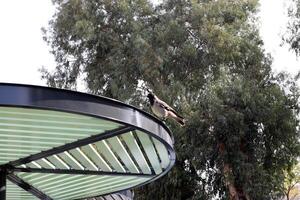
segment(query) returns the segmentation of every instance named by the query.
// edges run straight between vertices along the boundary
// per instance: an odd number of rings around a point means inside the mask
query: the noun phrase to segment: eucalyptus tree
[[[299,31],[300,23],[300,1],[298,0],[292,0],[288,2],[290,2],[290,6],[288,9],[288,17],[287,32],[284,36],[283,39],[284,42],[289,45],[290,49],[295,52],[297,56],[299,56],[300,50],[300,29]]]
[[[299,92],[294,80],[283,74],[275,76],[271,70],[271,60],[262,50],[263,43],[258,33],[255,15],[257,7],[257,0],[167,0],[155,7],[147,0],[53,0],[57,9],[48,27],[44,29],[45,39],[51,47],[57,62],[56,70],[52,72],[42,69],[42,75],[50,86],[64,88],[75,89],[79,78],[83,79],[88,91],[93,94],[109,96],[149,110],[145,96],[145,88],[150,88],[159,96],[175,108],[187,118],[187,125],[183,128],[179,127],[171,121],[167,122],[173,131],[175,138],[175,148],[177,155],[175,167],[162,179],[136,190],[136,199],[210,199],[214,198],[225,199],[270,199],[281,194],[280,188],[284,181],[284,171],[292,165],[299,154],[299,136],[297,115],[299,111],[298,104]]]

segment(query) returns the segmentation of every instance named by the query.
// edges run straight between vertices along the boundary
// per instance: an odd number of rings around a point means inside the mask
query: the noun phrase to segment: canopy
[[[170,130],[158,119],[139,109],[115,100],[103,97],[65,90],[36,86],[0,83],[0,188],[6,185],[6,191],[0,193],[0,199],[26,200],[37,199],[57,199],[61,200],[84,199],[101,196],[133,188],[153,181],[167,173],[175,163],[175,155]]]

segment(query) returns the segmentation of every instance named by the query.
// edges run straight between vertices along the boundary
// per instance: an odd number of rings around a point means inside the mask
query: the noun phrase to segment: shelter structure
[[[43,199],[47,200],[102,199],[117,192],[124,191],[152,182],[167,173],[175,163],[175,155],[171,133],[167,126],[155,117],[137,108],[109,98],[71,91],[45,87],[15,84],[0,83],[0,200],[22,200]]]

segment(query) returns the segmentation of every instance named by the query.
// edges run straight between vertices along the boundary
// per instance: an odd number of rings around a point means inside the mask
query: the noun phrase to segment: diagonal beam
[[[9,162],[8,165],[17,166],[24,164],[43,158],[56,154],[62,153],[63,152],[69,150],[86,145],[111,137],[128,132],[135,130],[136,129],[130,126],[123,126],[112,130],[104,131],[106,132],[96,135],[90,136],[90,137],[75,141],[76,142],[69,143],[62,146],[57,147],[32,155],[28,156],[24,158],[21,158],[17,160]]]
[[[9,174],[8,176],[7,174],[7,179],[11,181],[13,183],[17,185],[26,191],[30,193],[40,199],[47,200],[53,200],[52,198],[42,192],[26,182],[21,179],[15,175],[13,174]]]
[[[68,174],[87,175],[100,175],[119,176],[129,176],[148,177],[152,177],[156,175],[157,174],[152,174],[134,173],[114,172],[100,171],[83,170],[69,169],[54,169],[36,168],[14,168],[9,170],[16,172],[38,173],[48,173],[57,174]]]

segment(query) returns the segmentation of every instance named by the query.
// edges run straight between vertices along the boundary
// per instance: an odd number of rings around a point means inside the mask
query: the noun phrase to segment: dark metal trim
[[[6,169],[1,169],[0,167],[0,200],[6,200],[6,192],[7,188],[6,181],[7,173]]]
[[[23,189],[28,192],[40,199],[45,200],[52,200],[52,198],[51,198],[42,192],[26,182],[21,179],[15,175],[13,174],[9,174],[7,177],[8,181],[9,180]]]
[[[172,147],[173,147],[173,142],[171,136],[171,132],[167,126],[160,120],[146,112],[140,109],[135,107],[110,98],[67,90],[46,87],[29,85],[6,83],[0,83],[0,91],[1,97],[0,102],[0,106],[8,106],[52,110],[62,111],[71,113],[82,114],[109,120],[112,121],[131,126],[150,132],[154,137],[162,139],[164,143]]]
[[[130,127],[120,127],[115,129],[107,131],[103,133],[86,138],[70,143],[48,150],[23,158],[19,159],[18,160],[9,162],[9,165],[16,166],[18,166],[24,164],[43,158],[45,158],[52,155],[61,153],[65,151],[69,150],[86,145],[105,139],[124,133],[129,132],[134,130],[134,128]]]
[[[133,173],[115,172],[98,171],[84,170],[80,170],[72,169],[68,170],[64,169],[54,169],[36,168],[12,168],[11,171],[16,172],[38,173],[43,173],[62,174],[68,174],[87,175],[100,175],[119,176],[129,176],[148,177],[152,177],[156,175],[150,174]]]

